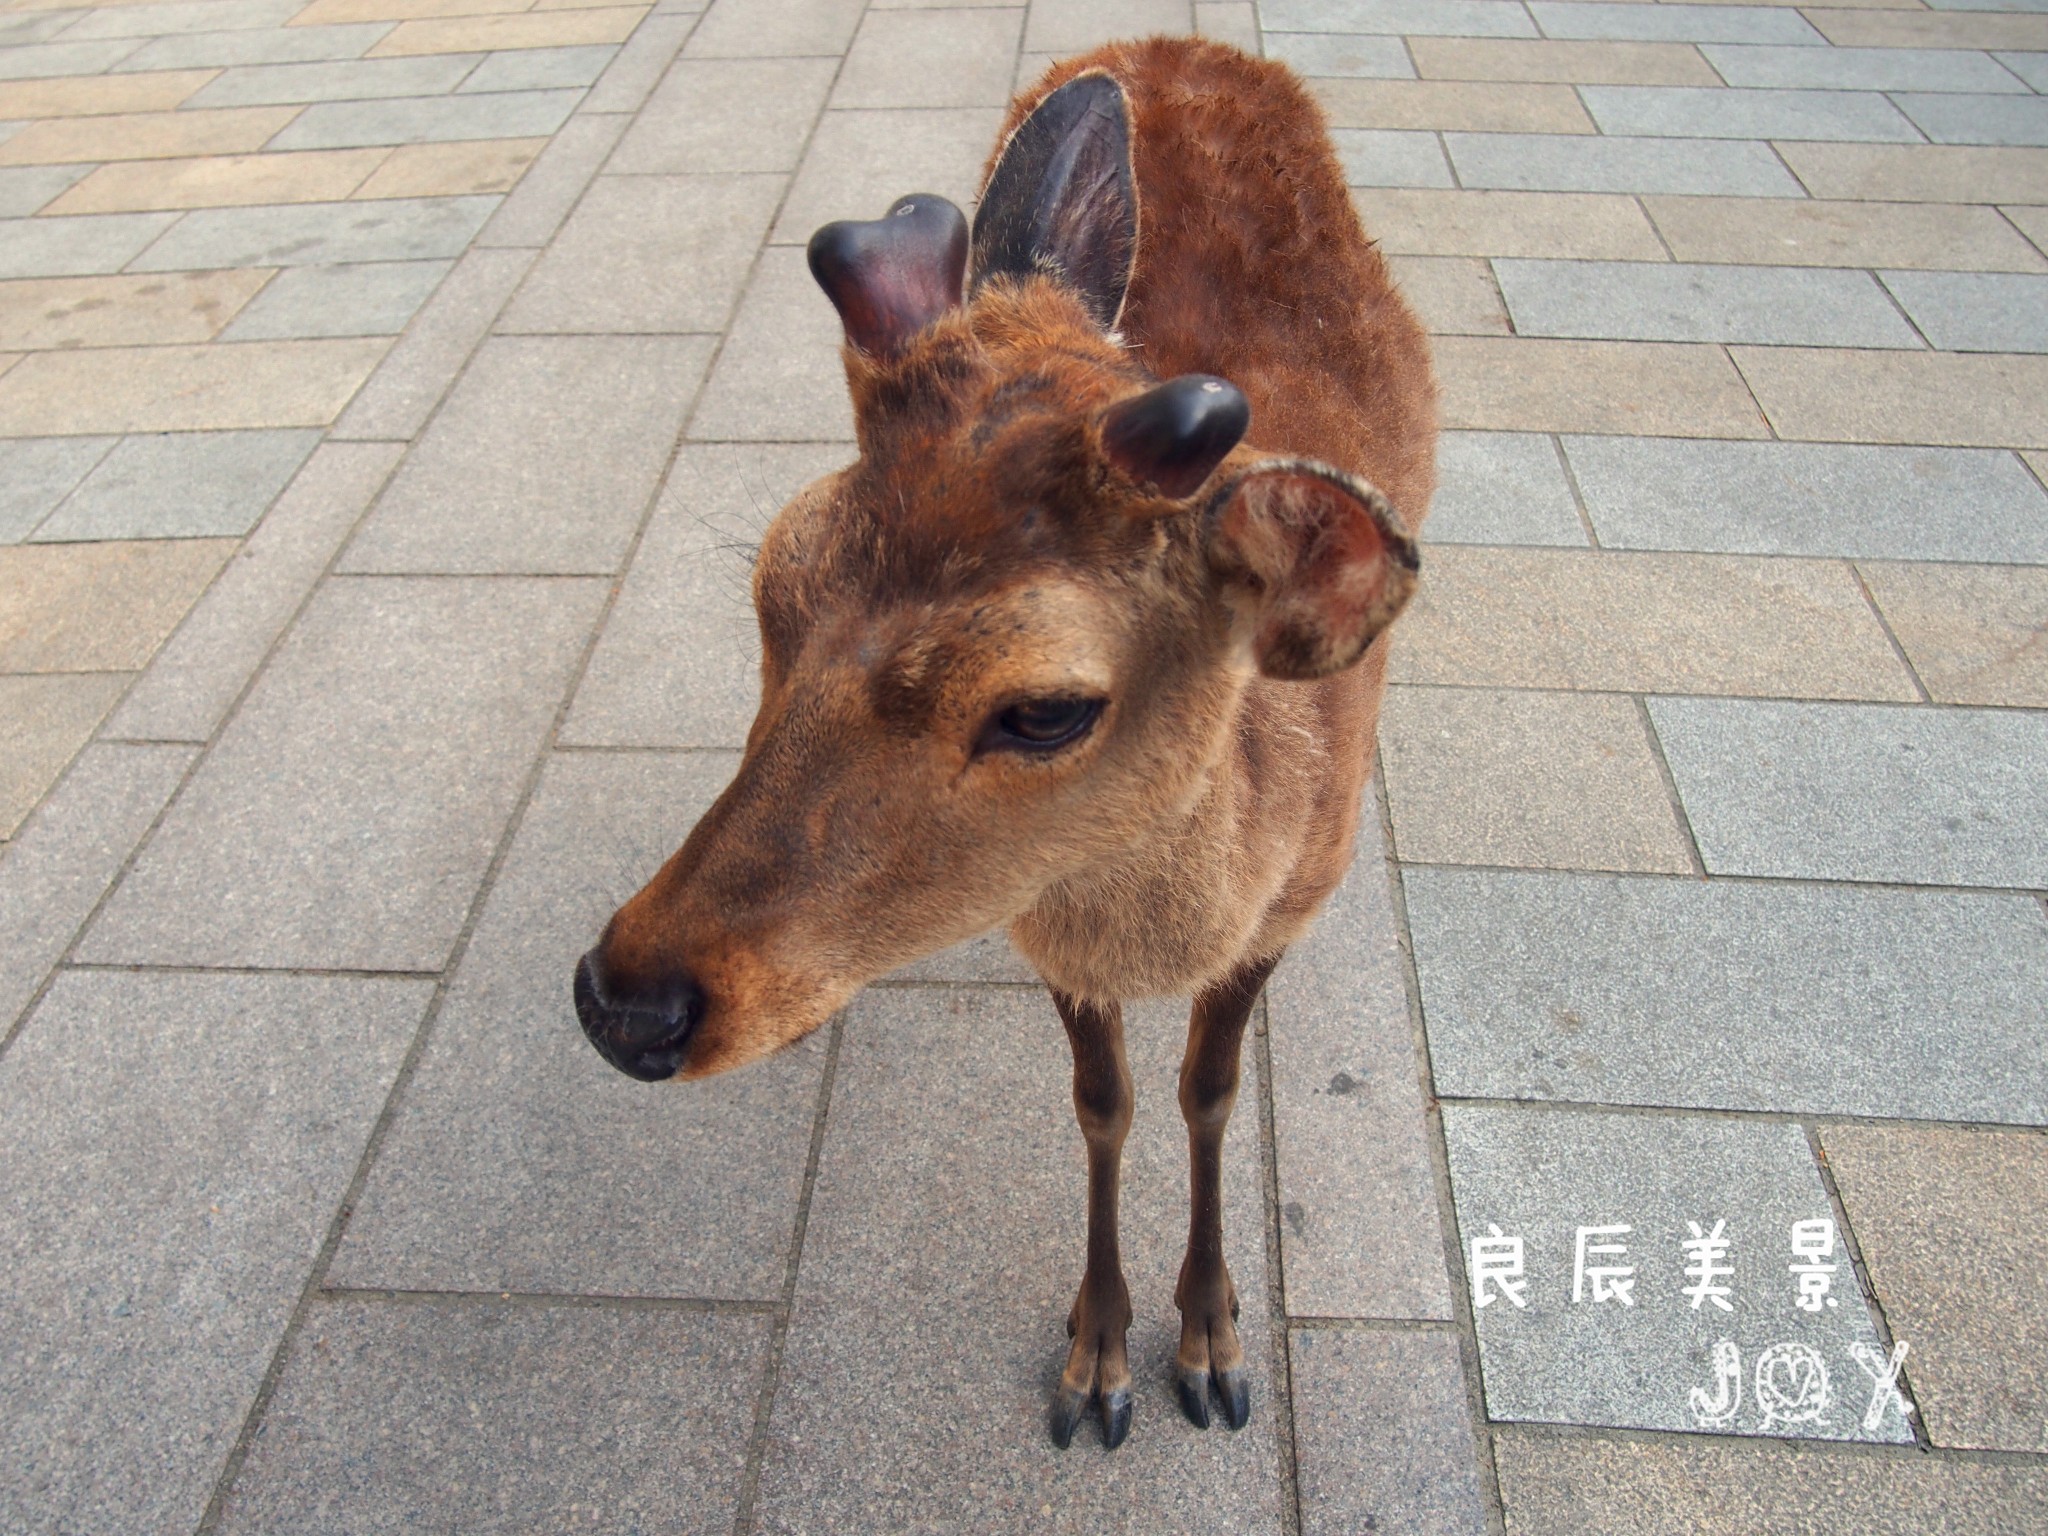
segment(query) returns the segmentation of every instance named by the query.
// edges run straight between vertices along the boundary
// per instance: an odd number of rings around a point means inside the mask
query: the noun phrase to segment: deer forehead
[[[1113,684],[1128,631],[1109,596],[1080,581],[1042,574],[997,590],[867,612],[854,605],[843,607],[813,635],[809,658],[826,668],[849,666],[864,674],[879,696],[920,703],[927,709],[974,709],[996,699],[1107,693]]]

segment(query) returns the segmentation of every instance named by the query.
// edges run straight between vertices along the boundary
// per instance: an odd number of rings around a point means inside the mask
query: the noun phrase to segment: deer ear
[[[1262,674],[1282,679],[1313,679],[1350,666],[1399,613],[1414,590],[1420,563],[1416,543],[1384,496],[1364,481],[1324,464],[1306,460],[1268,460],[1225,482],[1208,504],[1207,558],[1249,633],[1253,657]]]
[[[912,337],[962,301],[968,241],[967,219],[958,207],[945,198],[929,194],[914,194],[898,199],[881,220],[835,222],[822,227],[811,238],[807,251],[810,270],[841,316],[847,340],[862,352],[884,359],[902,350]]]
[[[1136,250],[1137,211],[1132,172],[1128,112],[1122,87],[1105,72],[1081,73],[1044,98],[1008,139],[984,188],[972,231],[974,286],[994,276],[1051,275],[1076,290],[1098,323],[1112,330],[1121,312]]]

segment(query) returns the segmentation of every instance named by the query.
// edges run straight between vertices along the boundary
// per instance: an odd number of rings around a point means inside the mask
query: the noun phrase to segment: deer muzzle
[[[587,1037],[606,1061],[626,1075],[647,1083],[674,1078],[687,1060],[691,1040],[706,1011],[707,996],[691,977],[678,973],[650,981],[634,981],[613,974],[605,967],[601,944],[578,960],[572,990],[578,1019]]]

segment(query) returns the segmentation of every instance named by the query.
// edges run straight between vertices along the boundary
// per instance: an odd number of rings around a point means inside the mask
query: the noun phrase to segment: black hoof
[[[1234,1431],[1243,1428],[1249,1419],[1250,1401],[1248,1373],[1243,1369],[1214,1373],[1212,1380],[1228,1427]]]
[[[1129,1432],[1133,1410],[1132,1393],[1127,1387],[1110,1392],[1101,1401],[1104,1448],[1112,1451],[1122,1444]]]
[[[1090,1399],[1089,1394],[1076,1392],[1063,1386],[1055,1390],[1049,1417],[1049,1430],[1052,1441],[1057,1448],[1064,1450],[1070,1445],[1074,1430],[1088,1407]]]
[[[1208,1375],[1206,1371],[1192,1371],[1177,1367],[1175,1381],[1178,1398],[1184,1414],[1198,1428],[1206,1429],[1209,1424],[1207,1397]]]

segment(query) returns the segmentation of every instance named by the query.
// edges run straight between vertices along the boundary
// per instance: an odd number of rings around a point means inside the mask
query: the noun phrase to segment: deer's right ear
[[[822,227],[810,239],[807,255],[811,271],[841,316],[848,342],[877,359],[891,357],[947,310],[962,304],[968,237],[965,215],[946,198],[928,194],[914,194],[898,199],[881,220],[835,222]]]
[[[1121,86],[1106,73],[1088,72],[1074,78],[1045,97],[1007,140],[984,188],[973,227],[973,279],[976,287],[992,276],[1052,275],[1075,289],[1103,329],[1113,329],[1121,312],[1136,250],[1137,220],[1127,104]]]

